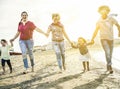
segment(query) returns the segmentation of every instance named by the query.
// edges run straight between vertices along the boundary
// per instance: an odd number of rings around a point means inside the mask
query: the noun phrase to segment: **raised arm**
[[[63,31],[64,37],[69,41],[70,45],[72,43],[69,38],[64,29],[63,27]]]

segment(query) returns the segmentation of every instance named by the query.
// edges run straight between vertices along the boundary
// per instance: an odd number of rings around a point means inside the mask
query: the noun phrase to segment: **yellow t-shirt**
[[[4,47],[2,47],[4,46],[0,47],[1,55],[1,59],[8,60],[10,59],[10,53],[9,52],[11,47],[12,46],[8,45]]]

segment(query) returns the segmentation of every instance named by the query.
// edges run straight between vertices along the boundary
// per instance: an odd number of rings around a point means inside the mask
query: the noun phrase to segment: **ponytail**
[[[22,20],[23,19],[21,19],[18,25],[20,25]]]

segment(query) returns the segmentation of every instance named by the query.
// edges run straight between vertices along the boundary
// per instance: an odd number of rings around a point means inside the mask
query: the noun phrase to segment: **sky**
[[[28,20],[32,21],[37,27],[41,29],[45,32],[47,31],[48,27],[52,22],[52,21],[51,17],[52,13],[59,13],[61,17],[61,22],[64,26],[65,30],[69,37],[72,41],[76,41],[78,37],[82,36],[83,37],[86,39],[91,39],[91,37],[95,29],[95,27],[96,23],[100,16],[98,12],[97,11],[99,6],[103,5],[107,5],[109,6],[111,10],[110,14],[112,14],[114,13],[119,15],[117,17],[113,17],[119,22],[120,22],[120,7],[119,0],[0,0],[0,39],[4,38],[8,40],[12,38],[13,38],[17,31],[19,20],[20,22],[21,16],[21,12],[23,11],[27,11],[29,16],[28,15]],[[47,42],[51,42],[51,36],[48,38],[41,34],[36,32],[34,32],[34,38],[35,45],[43,45],[49,43]],[[18,47],[19,45],[19,41],[18,43],[19,38],[17,38],[14,43],[15,43],[15,47]],[[117,37],[117,30],[116,30],[114,32],[115,37]],[[115,28],[116,29],[116,26]]]

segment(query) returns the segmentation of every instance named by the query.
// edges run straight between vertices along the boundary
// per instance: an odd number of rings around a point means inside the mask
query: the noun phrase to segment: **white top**
[[[113,25],[118,23],[115,19],[109,16],[108,18],[104,20],[105,19],[100,18],[97,23],[98,26],[100,31],[100,38],[103,39],[113,40]]]
[[[4,47],[2,47],[4,46],[0,47],[1,55],[1,59],[8,60],[10,59],[10,52],[9,52],[11,47],[12,46],[8,45]]]

